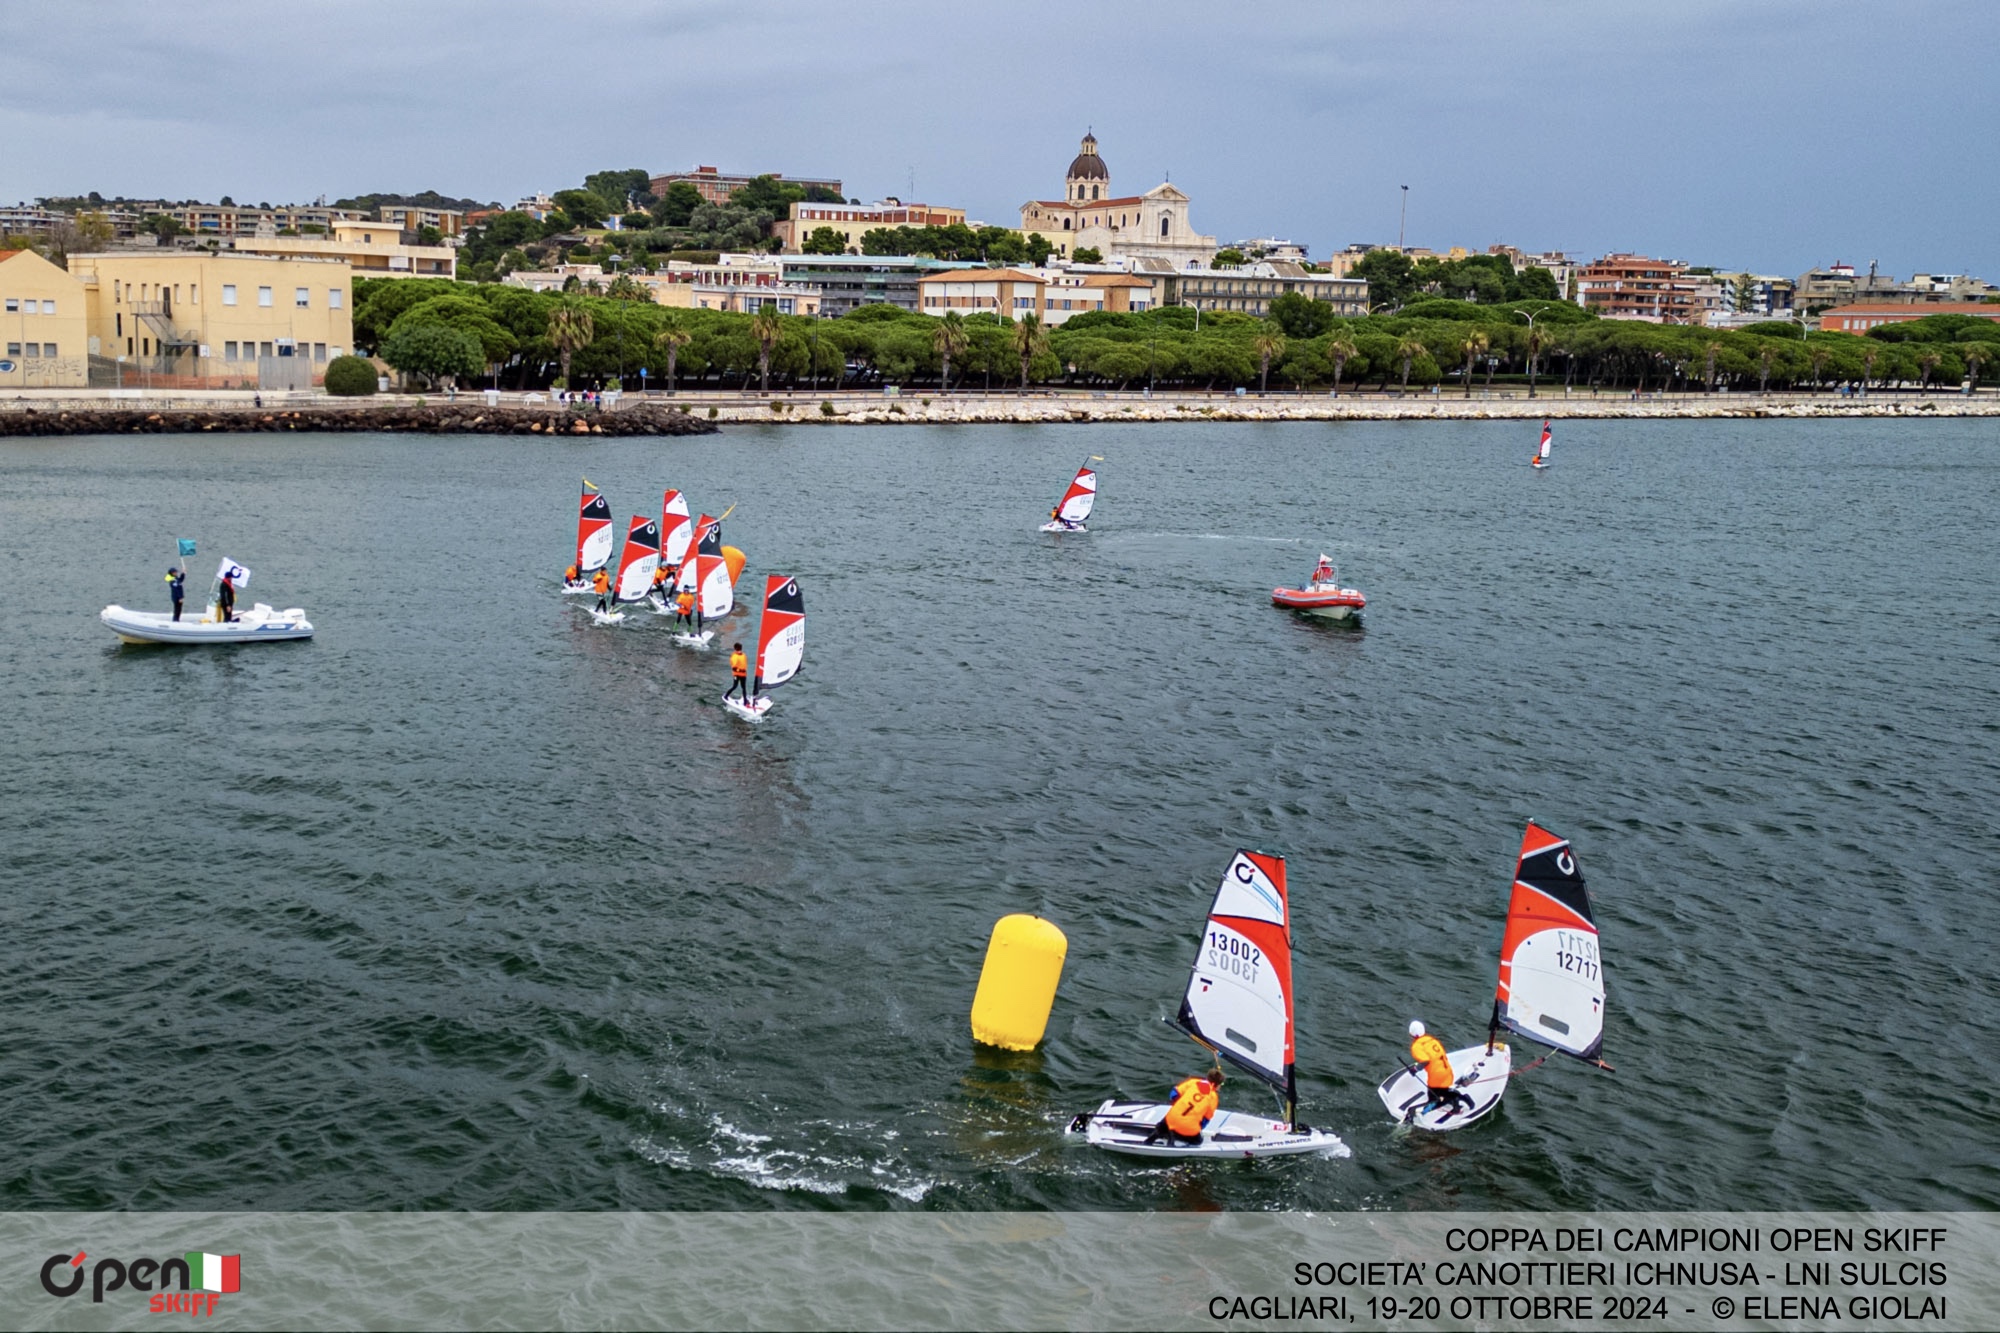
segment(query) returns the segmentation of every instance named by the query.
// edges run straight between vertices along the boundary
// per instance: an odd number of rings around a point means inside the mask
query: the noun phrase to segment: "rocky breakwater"
[[[314,406],[261,409],[233,407],[160,409],[104,407],[26,408],[0,413],[0,436],[52,436],[124,433],[387,432],[434,434],[502,434],[572,436],[698,435],[715,433],[716,424],[671,407],[637,404],[606,412],[575,412],[562,408],[522,408],[459,404],[364,407]]]

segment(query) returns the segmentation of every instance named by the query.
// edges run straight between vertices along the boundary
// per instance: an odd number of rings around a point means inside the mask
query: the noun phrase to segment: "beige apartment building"
[[[83,285],[66,271],[30,250],[0,250],[0,388],[82,387],[87,384],[87,317]]]
[[[845,253],[860,254],[861,236],[874,229],[945,227],[966,223],[965,209],[917,203],[905,204],[894,198],[867,205],[796,202],[789,206],[789,216],[772,224],[784,253],[800,253],[807,238],[820,228],[830,228],[842,236]]]
[[[70,277],[81,285],[87,322],[87,346],[93,381],[178,387],[303,388],[323,379],[326,362],[353,349],[351,267],[337,259],[216,252],[135,250],[70,256]]]
[[[235,242],[236,253],[283,257],[335,260],[347,263],[358,277],[394,277],[455,278],[457,249],[450,245],[426,246],[415,244],[415,231],[406,231],[398,222],[364,221],[335,221],[326,233],[291,237],[269,236],[239,236]]]
[[[926,275],[919,279],[919,312],[937,318],[954,311],[961,314],[994,313],[1011,320],[1033,313],[1044,325],[1057,326],[1080,314],[1098,311],[1121,313],[1146,310],[1154,287],[1150,281],[1122,273],[1075,273],[1057,270],[998,269],[961,269]]]

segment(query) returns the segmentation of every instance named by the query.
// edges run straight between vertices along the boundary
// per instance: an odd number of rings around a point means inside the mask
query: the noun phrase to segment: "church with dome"
[[[1067,171],[1063,199],[1030,201],[1021,207],[1021,231],[1044,236],[1056,256],[1069,259],[1077,249],[1095,249],[1108,259],[1113,255],[1167,261],[1176,269],[1207,268],[1218,250],[1216,238],[1195,233],[1189,221],[1189,197],[1167,181],[1142,194],[1119,196],[1112,189],[1110,170],[1093,135],[1087,133]]]

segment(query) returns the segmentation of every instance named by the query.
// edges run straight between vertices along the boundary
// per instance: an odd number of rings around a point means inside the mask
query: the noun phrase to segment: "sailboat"
[[[1103,461],[1094,457],[1081,466],[1053,512],[1051,521],[1042,525],[1040,530],[1046,532],[1087,531],[1085,524],[1094,507],[1097,489],[1097,473],[1089,467],[1089,461]]]
[[[674,636],[676,644],[705,649],[714,637],[714,631],[703,627],[703,622],[724,617],[734,608],[733,581],[721,544],[719,520],[703,514],[695,524],[693,543],[681,567],[676,592],[686,590],[694,593],[696,601],[697,628],[695,632],[681,632]]]
[[[772,575],[768,577],[760,626],[753,692],[747,704],[725,697],[724,704],[733,713],[749,721],[759,720],[771,709],[772,701],[763,691],[791,681],[799,673],[805,642],[805,613],[802,595],[795,577]]]
[[[1091,1146],[1134,1156],[1172,1158],[1197,1157],[1230,1159],[1320,1152],[1343,1156],[1350,1152],[1338,1136],[1297,1121],[1294,1052],[1294,992],[1285,869],[1282,856],[1238,849],[1224,873],[1209,911],[1175,1025],[1217,1057],[1270,1086],[1284,1110],[1280,1119],[1218,1108],[1198,1143],[1151,1139],[1169,1110],[1169,1104],[1111,1100],[1071,1121],[1069,1132],[1083,1134]]]
[[[634,515],[620,559],[619,571],[611,590],[611,607],[605,611],[591,610],[597,624],[613,624],[625,620],[625,613],[617,608],[619,604],[640,602],[646,598],[659,560],[659,526],[657,521],[645,515]]]
[[[1547,468],[1550,464],[1550,455],[1552,439],[1552,432],[1550,422],[1545,420],[1542,427],[1542,431],[1537,451],[1531,459],[1531,467],[1538,469]]]
[[[664,491],[661,524],[661,564],[677,576],[692,541],[693,530],[688,503],[683,493],[674,489]],[[675,614],[673,607],[658,598],[653,598],[653,608],[657,614],[668,615]]]
[[[576,582],[565,582],[563,592],[567,595],[588,594],[592,592],[590,575],[607,565],[611,557],[614,539],[612,514],[607,500],[585,479],[580,500],[575,563],[579,576]]]
[[[1435,1132],[1455,1130],[1482,1119],[1499,1105],[1512,1073],[1510,1048],[1498,1039],[1501,1028],[1608,1070],[1601,1057],[1605,996],[1598,938],[1584,881],[1569,842],[1530,820],[1519,853],[1500,954],[1496,993],[1486,1043],[1448,1054],[1465,1106],[1426,1106],[1429,1096],[1423,1069],[1406,1066],[1381,1084],[1377,1092],[1393,1118]]]

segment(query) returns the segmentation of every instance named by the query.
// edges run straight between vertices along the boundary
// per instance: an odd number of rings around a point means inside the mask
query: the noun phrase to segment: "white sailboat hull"
[[[1043,532],[1058,533],[1067,532],[1078,533],[1087,532],[1088,528],[1083,524],[1066,525],[1056,521],[1051,521],[1041,525],[1039,530]]]
[[[1073,1121],[1068,1132],[1082,1135],[1090,1146],[1130,1156],[1153,1158],[1203,1158],[1229,1160],[1319,1153],[1336,1157],[1351,1157],[1351,1151],[1337,1135],[1238,1111],[1217,1111],[1200,1144],[1145,1141],[1171,1108],[1166,1104],[1108,1100],[1094,1111]]]
[[[681,646],[698,649],[706,649],[715,636],[715,631],[709,630],[704,630],[698,634],[693,634],[685,632],[676,632],[673,637],[675,643]]]
[[[1491,1054],[1483,1044],[1448,1053],[1459,1092],[1471,1101],[1470,1107],[1437,1107],[1422,1109],[1430,1094],[1422,1068],[1403,1067],[1378,1087],[1378,1094],[1389,1114],[1399,1123],[1434,1132],[1446,1132],[1461,1129],[1486,1117],[1498,1106],[1506,1090],[1511,1074],[1511,1052],[1505,1043],[1495,1043]]]
[[[722,703],[731,713],[747,721],[755,722],[760,720],[771,710],[772,702],[768,696],[757,696],[746,706],[737,698],[723,698]]]
[[[205,621],[196,613],[187,613],[177,622],[170,613],[134,611],[115,605],[105,607],[99,618],[124,642],[134,644],[220,644],[311,638],[315,630],[300,607],[278,611],[260,602],[228,622]]]

